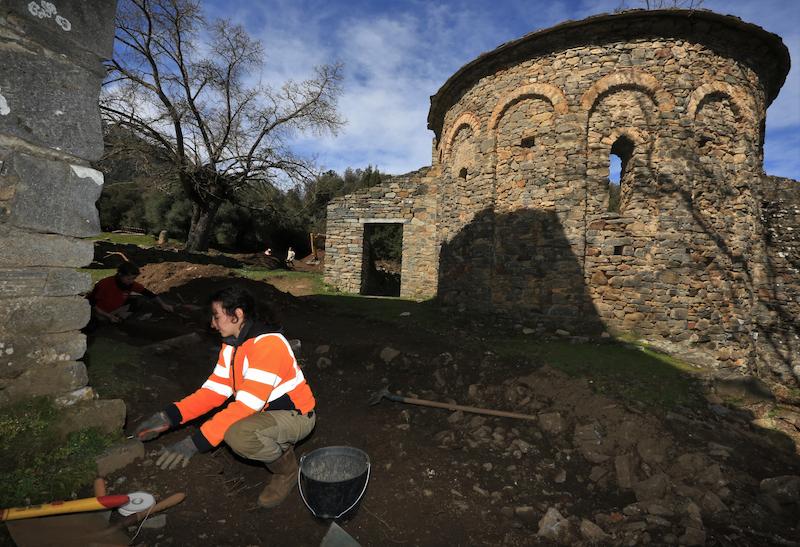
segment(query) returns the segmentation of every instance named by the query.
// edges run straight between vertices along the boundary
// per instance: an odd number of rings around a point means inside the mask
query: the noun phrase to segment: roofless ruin
[[[431,167],[333,201],[328,208],[326,281],[347,292],[361,292],[366,285],[370,266],[363,233],[374,223],[402,224],[403,239],[401,296],[419,298],[435,297],[453,308],[513,316],[540,330],[633,332],[669,350],[713,366],[757,370],[792,384],[800,374],[798,248],[799,183],[767,176],[762,169],[766,109],[776,97],[789,71],[789,53],[779,37],[737,18],[704,11],[640,10],[567,22],[507,43],[467,64],[449,78],[432,98],[427,124],[434,134]],[[609,181],[609,167],[615,155],[621,167],[618,181]]]

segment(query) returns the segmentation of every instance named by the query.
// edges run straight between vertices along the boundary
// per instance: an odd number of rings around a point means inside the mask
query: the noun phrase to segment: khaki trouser
[[[310,416],[291,410],[277,410],[260,412],[234,423],[225,433],[224,440],[237,454],[245,458],[270,463],[278,459],[290,447],[309,435],[313,429],[316,421],[315,412]]]

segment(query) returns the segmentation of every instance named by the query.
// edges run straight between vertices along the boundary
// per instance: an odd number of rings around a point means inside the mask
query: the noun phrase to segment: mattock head
[[[385,397],[390,394],[388,388],[384,388],[376,392],[370,397],[369,402],[370,405],[375,405],[379,403]]]

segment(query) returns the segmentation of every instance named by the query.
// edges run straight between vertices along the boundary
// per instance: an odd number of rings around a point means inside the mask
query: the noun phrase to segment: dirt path
[[[769,545],[775,532],[785,538],[797,537],[796,504],[770,508],[758,486],[763,478],[800,473],[799,461],[747,423],[748,416],[683,409],[660,413],[601,396],[586,381],[570,378],[534,360],[502,360],[487,350],[474,333],[449,327],[445,318],[435,331],[422,329],[412,321],[401,329],[390,323],[365,319],[311,299],[295,299],[263,283],[226,277],[213,265],[187,271],[177,268],[158,289],[170,298],[200,305],[219,283],[243,283],[282,314],[287,337],[302,339],[301,364],[318,401],[318,428],[297,450],[301,454],[323,446],[350,445],[368,452],[373,466],[368,489],[360,509],[341,525],[363,545],[486,545],[589,544],[591,539],[616,544]],[[149,491],[161,498],[178,491],[188,493],[185,503],[169,511],[163,529],[143,529],[135,541],[153,545],[318,545],[329,525],[314,518],[295,491],[283,505],[269,512],[256,507],[255,500],[268,474],[262,467],[240,459],[224,446],[212,453],[196,456],[185,470],[162,472],[153,465],[158,449],[187,435],[186,427],[147,444],[147,457],[108,478],[113,492]],[[211,370],[219,345],[202,310],[179,319],[158,316],[131,328],[106,327],[93,334],[92,344],[104,338],[139,347],[179,333],[201,332],[201,342],[178,350],[149,355],[137,370],[141,380],[127,399],[130,432],[140,419],[200,385]],[[368,396],[384,386],[423,397],[535,414],[536,422],[483,417],[387,402],[370,408]],[[551,535],[538,536],[542,519],[550,519]],[[480,336],[493,336],[490,326],[482,325]]]

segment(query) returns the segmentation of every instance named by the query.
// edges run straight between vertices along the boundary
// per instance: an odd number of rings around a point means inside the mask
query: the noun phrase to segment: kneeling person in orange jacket
[[[264,462],[273,475],[257,500],[262,507],[274,507],[281,503],[291,491],[297,479],[298,465],[292,446],[310,434],[315,424],[315,400],[287,340],[282,334],[255,320],[255,304],[253,296],[245,290],[237,287],[229,287],[212,295],[212,327],[221,334],[223,341],[217,364],[208,380],[194,393],[153,415],[138,427],[135,434],[142,441],[150,440],[171,428],[189,421],[233,399],[226,407],[204,423],[196,433],[164,449],[156,464],[163,469],[173,469],[180,465],[185,466],[194,454],[211,450],[224,440],[236,453],[245,458]]]

